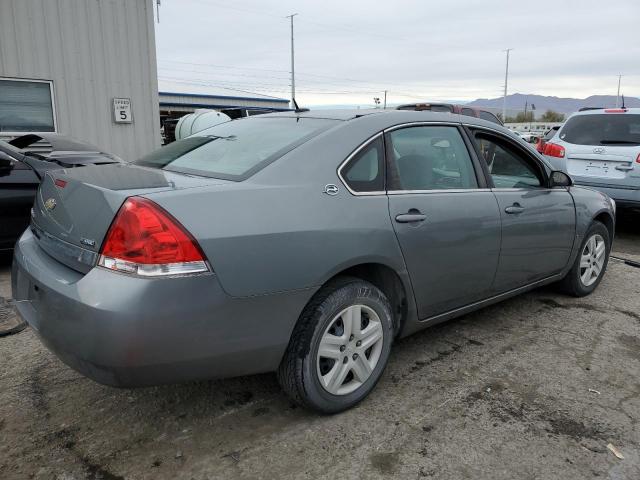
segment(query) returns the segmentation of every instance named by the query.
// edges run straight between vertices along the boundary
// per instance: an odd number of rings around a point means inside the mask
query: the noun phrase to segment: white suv
[[[570,116],[550,142],[545,144],[543,153],[554,167],[567,173],[571,176],[575,184],[591,187],[605,193],[616,201],[617,205],[640,207],[640,108],[610,108],[608,109],[592,109],[578,112]]]

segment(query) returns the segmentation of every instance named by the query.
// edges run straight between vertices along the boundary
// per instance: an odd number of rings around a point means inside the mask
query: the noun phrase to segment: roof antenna
[[[295,107],[295,113],[300,113],[309,111],[309,109],[307,108],[300,108],[295,98],[292,98],[292,102],[294,107]]]

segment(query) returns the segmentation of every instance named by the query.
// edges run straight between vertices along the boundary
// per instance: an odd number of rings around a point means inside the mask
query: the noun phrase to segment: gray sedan
[[[545,284],[556,283],[572,296],[591,294],[604,276],[614,231],[615,203],[602,193],[573,186],[565,173],[553,171],[537,152],[501,126],[472,117],[433,112],[344,110],[271,114],[226,122],[159,150],[133,163],[48,172],[38,192],[29,227],[15,247],[12,284],[18,312],[37,331],[43,342],[67,364],[100,383],[122,386],[136,386],[275,371],[283,388],[296,402],[323,412],[337,412],[357,404],[374,388],[388,361],[394,339]]]

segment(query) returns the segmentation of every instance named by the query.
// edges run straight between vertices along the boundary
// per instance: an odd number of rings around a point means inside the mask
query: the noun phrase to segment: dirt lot
[[[600,288],[590,297],[575,300],[545,288],[417,334],[396,344],[384,377],[370,398],[352,411],[333,416],[320,416],[294,407],[280,391],[273,375],[124,391],[98,385],[68,369],[41,345],[31,330],[0,339],[0,478],[118,479],[311,478],[583,479],[587,478],[640,479],[640,270],[613,258]],[[622,217],[614,255],[640,260],[640,217]],[[0,295],[9,297],[9,268],[0,266]],[[625,457],[618,460],[606,447],[611,442]]]

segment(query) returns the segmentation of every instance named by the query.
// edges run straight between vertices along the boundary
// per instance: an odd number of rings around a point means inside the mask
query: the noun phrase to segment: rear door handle
[[[511,206],[509,206],[505,208],[505,212],[508,214],[518,214],[523,212],[524,211],[524,207],[517,203],[515,203]]]
[[[421,222],[426,219],[426,215],[419,213],[409,213],[405,214],[400,214],[395,217],[395,220],[399,223],[410,223]]]

